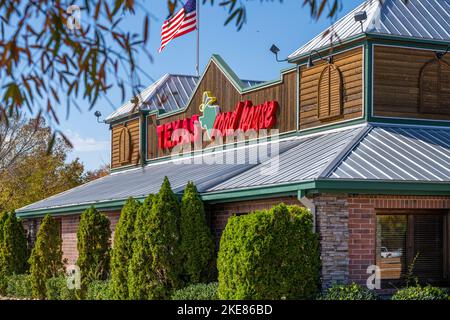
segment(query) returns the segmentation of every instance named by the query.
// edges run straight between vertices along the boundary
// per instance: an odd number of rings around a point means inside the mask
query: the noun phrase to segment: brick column
[[[323,290],[335,283],[340,284],[344,284],[348,283],[349,275],[349,249],[348,245],[349,237],[349,230],[348,225],[349,215],[347,198],[347,194],[321,194],[314,196],[314,202],[316,206],[316,215],[317,229],[320,239],[322,270],[321,274]]]

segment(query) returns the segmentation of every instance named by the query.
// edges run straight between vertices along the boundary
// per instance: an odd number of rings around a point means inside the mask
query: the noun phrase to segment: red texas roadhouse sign
[[[216,136],[221,135],[222,137],[232,135],[237,131],[246,132],[253,130],[257,132],[262,129],[271,129],[276,123],[276,114],[279,106],[277,101],[268,101],[262,104],[254,106],[251,101],[240,102],[236,105],[235,110],[231,112],[221,113],[220,108],[217,104],[217,99],[207,90],[203,95],[203,102],[199,108],[203,115],[194,115],[190,118],[175,121],[157,126],[158,142],[159,149],[169,149],[179,144],[193,143],[201,138],[202,130],[198,129],[205,129],[209,139],[214,140]]]

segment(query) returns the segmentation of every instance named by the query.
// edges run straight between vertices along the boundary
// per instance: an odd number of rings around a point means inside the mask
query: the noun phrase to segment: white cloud
[[[68,128],[65,132],[67,137],[73,145],[74,148],[73,151],[78,152],[97,152],[108,151],[110,146],[110,141],[99,141],[94,138],[90,137],[85,137],[81,136],[78,132],[75,132],[69,129]]]

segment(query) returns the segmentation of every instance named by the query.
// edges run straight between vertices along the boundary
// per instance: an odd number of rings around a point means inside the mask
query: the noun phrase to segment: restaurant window
[[[377,264],[381,270],[382,288],[393,288],[406,285],[408,280],[415,282],[416,278],[422,284],[440,285],[445,283],[447,277],[445,267],[446,263],[445,246],[447,218],[442,214],[387,214],[377,215],[377,237],[376,246]]]

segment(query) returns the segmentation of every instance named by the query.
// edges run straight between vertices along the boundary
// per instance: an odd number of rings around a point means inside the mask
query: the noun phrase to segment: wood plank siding
[[[438,101],[438,94],[432,94],[433,99],[429,99],[429,89],[435,85],[442,85],[442,97],[450,97],[449,93],[450,89],[450,81],[448,69],[441,69],[444,71],[434,73],[425,71],[423,80],[429,80],[427,84],[423,83],[424,89],[424,100],[425,104],[421,107],[421,91],[420,87],[422,70],[431,61],[436,59],[435,52],[430,50],[420,50],[408,48],[401,48],[378,45],[374,47],[374,78],[373,82],[374,102],[373,108],[374,116],[408,118],[430,119],[435,120],[450,120],[450,99],[443,98]],[[448,54],[442,60],[442,64],[450,65],[450,58]],[[436,74],[436,79],[430,79],[434,74]],[[434,107],[428,104],[431,102],[436,105]],[[437,79],[439,76],[441,80]]]
[[[186,110],[180,113],[172,115],[168,117],[152,115],[147,118],[147,139],[148,143],[147,152],[147,158],[150,159],[158,158],[169,154],[168,150],[163,151],[158,148],[156,126],[174,121],[192,117],[194,115],[202,115],[198,108],[202,102],[202,96],[205,91],[211,91],[212,95],[216,97],[221,112],[229,112],[234,111],[236,104],[241,101],[250,100],[255,105],[261,104],[267,101],[273,100],[278,101],[279,105],[277,116],[277,122],[274,128],[279,129],[280,133],[292,131],[296,130],[296,94],[297,74],[295,69],[287,72],[282,75],[282,81],[269,86],[261,88],[242,94],[237,90],[219,67],[213,62],[211,62],[191,101]]]
[[[137,118],[112,126],[111,135],[111,167],[114,169],[123,166],[131,165],[135,165],[139,164],[140,157],[139,144],[140,136],[139,119]],[[128,129],[129,137],[129,149],[125,146],[121,145],[125,142],[123,138],[123,130],[124,126]],[[129,152],[129,156],[125,154],[123,154]]]
[[[326,113],[328,116],[319,115],[319,82],[328,63],[323,61],[316,63],[314,67],[310,68],[304,66],[301,68],[300,83],[300,129],[302,130],[350,119],[361,117],[363,113],[363,52],[362,48],[358,48],[335,55],[333,61],[333,67],[337,67],[341,75],[342,81],[342,88],[340,91],[337,83],[331,82],[330,85],[331,112]],[[320,90],[328,99],[328,91]],[[342,104],[338,103],[340,98],[342,98]],[[338,80],[337,73],[334,78]],[[321,82],[323,88],[324,81]],[[340,107],[340,112],[337,111]]]

